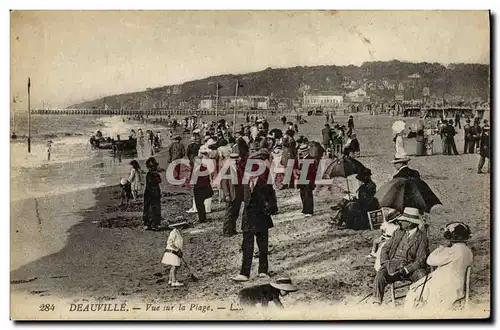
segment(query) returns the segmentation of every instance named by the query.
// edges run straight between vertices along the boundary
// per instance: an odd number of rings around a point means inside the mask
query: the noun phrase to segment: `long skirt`
[[[416,156],[424,156],[425,154],[425,149],[426,151],[425,145],[425,141],[417,141],[416,144]]]

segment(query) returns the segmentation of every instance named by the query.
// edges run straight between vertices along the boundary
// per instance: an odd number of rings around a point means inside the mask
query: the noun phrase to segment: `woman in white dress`
[[[135,160],[133,160],[129,163],[132,167],[128,180],[131,184],[132,196],[135,201],[138,197],[139,192],[142,188],[143,181],[142,178],[142,172],[139,163]]]
[[[451,309],[455,301],[465,296],[464,287],[466,272],[467,267],[471,266],[473,261],[473,255],[471,250],[465,243],[470,237],[471,233],[469,228],[466,224],[459,222],[454,222],[447,225],[444,229],[444,238],[449,241],[448,246],[439,246],[427,257],[427,265],[437,267],[433,272],[411,285],[405,301],[405,308],[411,309],[417,306],[426,308],[432,308],[438,310]]]
[[[404,136],[404,132],[406,125],[404,121],[398,121],[394,122],[392,127],[393,133],[393,142],[395,146],[395,148],[396,158],[406,158],[407,155],[406,150],[406,145]]]

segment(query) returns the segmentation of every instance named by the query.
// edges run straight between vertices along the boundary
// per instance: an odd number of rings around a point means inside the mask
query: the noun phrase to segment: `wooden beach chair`
[[[408,291],[406,289],[404,294],[397,295],[396,292],[401,289],[408,288],[413,283],[410,281],[399,281],[389,284],[389,288],[391,296],[391,302],[394,308],[395,306],[396,308],[396,300],[403,298],[405,298]]]

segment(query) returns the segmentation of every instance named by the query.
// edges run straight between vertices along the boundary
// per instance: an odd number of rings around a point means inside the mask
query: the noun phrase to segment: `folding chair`
[[[396,296],[396,290],[397,290],[408,287],[413,283],[410,281],[396,281],[398,282],[391,283],[389,286],[390,291],[391,295],[391,300],[393,307],[396,307],[396,300],[407,297],[406,296],[406,292],[404,295]],[[396,284],[401,283],[398,285]]]
[[[461,304],[463,301],[463,305],[460,308],[464,308],[468,306],[470,297],[470,279],[472,268],[472,266],[468,266],[466,269],[465,279],[464,284],[464,297],[460,298],[455,301],[456,304]]]

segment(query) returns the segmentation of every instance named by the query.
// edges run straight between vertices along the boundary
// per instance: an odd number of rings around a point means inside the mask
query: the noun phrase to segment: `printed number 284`
[[[50,311],[54,311],[55,309],[55,305],[53,304],[43,304],[39,306],[39,311],[46,312]]]

